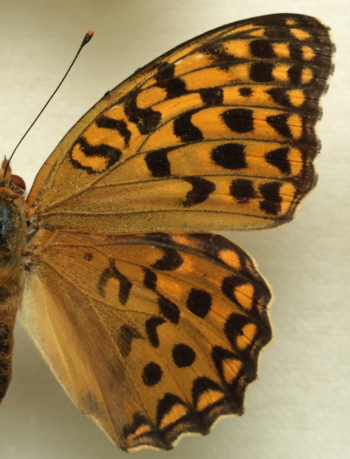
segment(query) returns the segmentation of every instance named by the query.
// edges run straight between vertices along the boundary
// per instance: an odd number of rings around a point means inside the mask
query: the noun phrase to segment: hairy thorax
[[[0,182],[0,286],[11,289],[15,287],[13,284],[17,284],[21,276],[23,269],[23,256],[26,244],[26,221],[24,195],[23,191],[14,185],[6,183],[2,179]]]
[[[24,191],[15,184],[11,179],[11,170],[7,167],[7,173],[4,177],[4,171],[6,168],[6,163],[4,160],[1,173],[3,178],[0,179],[0,402],[5,394],[11,378],[11,372],[13,341],[13,331],[16,314],[20,304],[23,290],[24,270],[24,255],[26,244],[26,219],[24,195]]]

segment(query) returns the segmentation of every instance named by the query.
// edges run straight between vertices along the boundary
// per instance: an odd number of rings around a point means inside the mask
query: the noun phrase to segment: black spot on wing
[[[218,146],[213,149],[211,153],[211,159],[218,165],[226,169],[231,170],[235,170],[247,168],[247,164],[245,158],[245,149],[244,145],[237,143],[227,143]]]
[[[233,349],[237,349],[237,339],[243,335],[243,330],[245,326],[250,324],[251,320],[245,316],[240,314],[232,313],[227,320],[224,327],[224,332]]]
[[[259,203],[260,208],[265,212],[271,215],[278,215],[281,210],[281,206],[282,198],[280,195],[280,190],[281,184],[278,182],[271,182],[260,185],[259,189],[263,199]]]
[[[271,151],[266,154],[265,158],[267,162],[277,168],[281,173],[286,174],[286,175],[291,173],[291,170],[290,163],[288,159],[289,148],[287,147],[282,147]]]
[[[177,250],[163,247],[162,249],[163,253],[163,257],[159,260],[156,261],[151,267],[156,270],[168,271],[172,271],[177,269],[182,265],[183,261],[183,259]]]
[[[161,120],[161,113],[151,108],[142,109],[138,107],[136,101],[138,92],[130,92],[125,102],[124,111],[130,122],[134,123],[137,127],[139,131],[142,135],[146,135],[153,131],[159,124]]]
[[[289,107],[291,106],[289,98],[286,92],[286,89],[279,87],[274,87],[268,90],[267,89],[267,94],[269,94],[274,102],[284,107]]]
[[[155,272],[152,270],[148,268],[143,268],[144,274],[143,285],[147,288],[153,291],[157,290],[156,289],[157,280],[157,276]]]
[[[303,45],[300,43],[293,42],[289,44],[290,57],[292,61],[303,61]]]
[[[196,355],[194,350],[189,346],[181,343],[174,346],[172,353],[173,360],[175,364],[178,368],[183,368],[191,366],[194,362],[196,358]]]
[[[166,90],[168,98],[172,98],[179,97],[187,93],[186,85],[184,81],[180,78],[174,76],[175,68],[175,64],[171,63],[164,62],[159,65],[158,71],[155,76],[157,86],[158,86]]]
[[[205,105],[210,106],[221,105],[223,102],[223,92],[222,88],[204,88],[199,90],[199,93],[202,100]]]
[[[160,341],[159,343],[159,338],[157,330],[158,327],[164,323],[166,323],[166,320],[160,317],[152,317],[146,321],[146,331],[148,339],[152,346],[156,348],[159,347]]]
[[[301,84],[302,77],[302,73],[304,66],[300,64],[296,64],[291,66],[288,70],[288,75],[290,82],[292,86],[297,87]]]
[[[241,133],[245,133],[253,131],[253,111],[250,109],[246,109],[239,108],[235,109],[231,109],[227,110],[222,113],[222,118],[224,122],[229,129],[234,132]]]
[[[162,83],[160,82],[168,81],[173,78],[174,78],[175,74],[175,63],[163,62],[158,66],[158,71],[156,75],[155,74],[156,81]]]
[[[95,146],[90,145],[83,136],[80,136],[74,145],[78,145],[80,149],[86,157],[102,157],[107,160],[107,164],[105,167],[105,171],[111,167],[118,162],[122,154],[120,150],[109,145],[102,144]],[[95,169],[89,166],[84,165],[78,161],[73,158],[73,146],[69,153],[69,158],[74,168],[82,169],[89,173],[101,173],[101,169]]]
[[[193,124],[191,119],[193,114],[196,112],[190,111],[185,113],[184,113],[179,116],[174,120],[173,127],[173,131],[176,136],[180,138],[183,143],[192,142],[203,140],[203,135],[200,129]]]
[[[154,362],[151,362],[144,366],[142,377],[144,384],[149,387],[154,386],[160,382],[163,373],[161,368],[158,364]]]
[[[250,43],[250,51],[253,56],[262,59],[266,58],[267,59],[271,59],[276,58],[276,56],[271,43],[269,40],[259,39],[255,40]]]
[[[246,97],[250,97],[253,93],[253,92],[252,88],[248,87],[241,87],[243,88],[239,88],[239,92],[241,96]]]
[[[104,270],[101,274],[99,278],[97,286],[99,294],[103,297],[105,296],[105,288],[107,284],[110,279],[114,279],[118,280],[119,284],[119,302],[123,305],[125,305],[129,297],[129,295],[132,285],[132,283],[116,268],[114,260],[109,259],[109,267]]]
[[[125,143],[125,146],[128,146],[131,137],[131,133],[128,128],[126,122],[123,120],[119,120],[110,118],[106,116],[100,116],[100,117],[96,119],[95,124],[100,128],[104,128],[114,130],[118,132],[123,138]]]
[[[163,177],[167,177],[171,176],[170,163],[167,156],[168,152],[172,150],[172,148],[165,148],[161,149],[147,153],[145,157],[145,161],[148,168],[152,174],[152,176],[156,178]]]
[[[186,303],[188,309],[194,314],[198,317],[202,318],[206,317],[210,310],[212,305],[212,297],[207,291],[198,289],[192,288],[188,295]]]
[[[259,61],[252,63],[249,75],[251,79],[251,80],[261,83],[270,82],[274,80],[272,72],[273,72],[273,64],[269,62]]]
[[[280,135],[286,138],[291,138],[292,134],[288,125],[288,121],[289,115],[284,113],[276,115],[273,115],[266,117],[266,122]]]
[[[184,202],[183,203],[183,207],[191,207],[204,201],[208,199],[209,195],[215,191],[215,184],[201,177],[197,177],[193,176],[194,177],[186,177],[181,179],[191,184],[192,188],[187,194]]]
[[[230,193],[232,197],[240,203],[248,203],[250,200],[255,198],[256,196],[252,180],[246,179],[236,179],[231,182],[230,189]]]
[[[198,48],[198,51],[210,56],[210,57],[214,62],[217,67],[223,70],[229,70],[231,65],[237,60],[233,55],[228,53],[224,48],[223,44],[206,44]]]
[[[160,294],[158,294],[158,304],[160,312],[162,315],[173,323],[177,324],[179,321],[180,315],[180,311],[177,305],[175,304],[171,301]]]

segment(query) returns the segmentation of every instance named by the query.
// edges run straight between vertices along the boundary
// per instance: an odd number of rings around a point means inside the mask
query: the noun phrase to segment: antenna
[[[79,48],[74,58],[63,77],[58,85],[39,113],[24,134],[18,143],[10,156],[5,168],[3,175],[5,177],[10,162],[19,146],[22,142],[28,133],[34,125],[52,99],[59,89],[73,66],[81,51],[86,44],[90,41],[94,34],[94,30],[89,30],[85,35]]]

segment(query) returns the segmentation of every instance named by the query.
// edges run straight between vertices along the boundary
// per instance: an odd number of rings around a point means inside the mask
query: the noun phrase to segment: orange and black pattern
[[[327,88],[327,79],[332,69],[331,56],[333,48],[326,28],[313,18],[295,15],[274,15],[244,21],[217,29],[179,47],[147,66],[131,78],[131,89],[115,101],[108,93],[104,99],[111,98],[112,102],[78,137],[69,151],[69,158],[74,167],[82,169],[91,175],[90,193],[108,183],[124,187],[133,186],[133,196],[143,195],[143,200],[129,201],[122,206],[117,203],[121,219],[120,232],[127,232],[130,212],[147,212],[149,216],[156,212],[155,221],[158,228],[168,230],[164,221],[168,212],[186,212],[186,219],[192,219],[194,213],[205,212],[208,218],[208,229],[215,225],[217,212],[224,211],[225,217],[216,229],[256,229],[277,226],[290,220],[302,198],[314,187],[316,179],[312,162],[319,147],[313,126],[320,117],[319,98]],[[64,205],[57,204],[55,212],[65,211]],[[159,195],[156,209],[152,198],[155,194]],[[201,231],[203,224],[194,222]],[[170,229],[181,230],[181,225]],[[144,230],[152,230],[145,224]],[[85,200],[85,192],[80,197]]]
[[[45,163],[27,200],[34,229],[30,234],[28,276],[25,287],[30,308],[22,307],[24,319],[39,348],[76,405],[95,420],[115,443],[127,452],[145,446],[170,450],[182,432],[207,433],[219,415],[243,414],[245,387],[256,379],[259,354],[272,337],[268,315],[271,293],[249,255],[226,239],[207,232],[222,230],[252,230],[276,227],[291,220],[301,200],[316,184],[313,161],[320,148],[314,127],[321,114],[319,99],[326,90],[332,69],[332,45],[327,27],[311,16],[279,14],[245,20],[218,28],[177,47],[140,70],[115,89],[111,91],[76,124]]]
[[[268,314],[271,293],[249,256],[240,248],[221,236],[210,234],[164,234],[160,233],[106,237],[58,232],[54,241],[45,248],[40,260],[45,270],[56,272],[59,279],[68,278],[86,298],[73,306],[78,309],[93,298],[97,298],[96,310],[103,303],[107,305],[99,314],[100,320],[109,331],[109,352],[114,348],[125,372],[123,376],[126,389],[123,399],[128,411],[125,415],[125,424],[120,432],[114,426],[106,432],[123,449],[130,450],[146,445],[169,450],[178,436],[185,432],[208,433],[213,422],[222,414],[242,414],[244,394],[247,385],[256,379],[259,353],[272,337]],[[91,276],[89,286],[83,281],[96,260],[102,268]],[[113,398],[118,390],[119,380],[109,383]],[[74,319],[77,330],[84,328],[78,322],[86,320],[86,316]],[[95,401],[94,416],[104,418],[103,409],[99,412]],[[114,369],[109,369],[101,375],[101,380],[110,380],[109,373]],[[57,267],[52,261],[54,253],[62,262]],[[136,397],[137,409],[133,409]],[[81,407],[87,403],[80,400]]]
[[[144,363],[142,371],[142,380],[150,397],[152,388],[161,383],[168,365],[172,364],[175,369],[172,373],[182,384],[182,389],[172,393],[165,385],[162,397],[155,401],[152,416],[145,416],[141,411],[134,413],[132,424],[125,426],[123,433],[126,448],[147,444],[166,449],[170,448],[180,434],[186,432],[208,433],[213,422],[222,414],[242,414],[244,393],[247,385],[256,379],[259,352],[272,339],[267,309],[271,296],[264,281],[256,272],[249,257],[239,248],[218,235],[196,234],[174,236],[163,234],[150,234],[145,236],[145,241],[161,248],[162,257],[144,270],[143,286],[156,294],[157,313],[144,322],[144,338],[148,340],[154,352]],[[216,269],[216,287],[208,273],[207,282],[197,285],[191,283],[176,294],[181,289],[167,289],[164,280],[170,275],[174,278],[171,285],[176,286],[176,278],[186,266],[188,250],[192,253],[196,269],[204,273],[208,262],[218,265]],[[161,327],[167,321],[183,330],[182,336],[169,350],[165,365],[160,361],[158,349],[166,343],[166,335],[172,328]],[[142,338],[136,330],[127,328],[123,330],[128,338],[122,340],[124,344],[135,338]],[[197,257],[203,260],[195,262]],[[125,352],[130,351],[127,345]]]

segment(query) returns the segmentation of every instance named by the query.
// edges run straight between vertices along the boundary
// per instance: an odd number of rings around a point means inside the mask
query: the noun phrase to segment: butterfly
[[[182,433],[207,434],[220,415],[242,415],[246,387],[256,379],[259,354],[272,337],[269,316],[271,292],[250,256],[232,242],[210,231],[268,229],[290,222],[304,196],[316,185],[313,161],[320,148],[314,127],[321,114],[318,100],[326,90],[332,69],[333,46],[327,27],[312,17],[295,14],[274,14],[228,24],[182,44],[144,67],[107,94],[69,131],[41,169],[26,200],[20,183],[13,177],[7,161],[3,162],[0,190],[0,280],[0,399],[4,398],[11,376],[14,322],[18,308],[28,330],[52,370],[76,406],[95,421],[117,446],[129,452],[144,447],[171,449]]]

